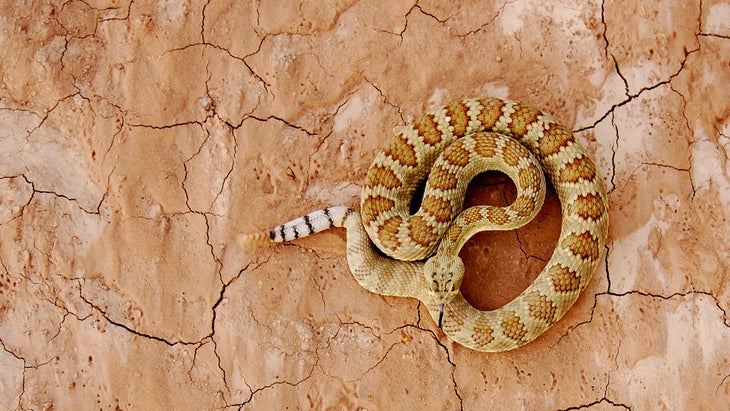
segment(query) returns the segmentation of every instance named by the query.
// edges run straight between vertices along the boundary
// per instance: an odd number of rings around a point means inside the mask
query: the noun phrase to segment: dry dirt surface
[[[276,409],[379,410],[416,408],[435,410],[720,410],[730,408],[730,163],[730,2],[721,0],[401,1],[70,0],[33,2],[1,0],[0,15],[0,410]],[[239,247],[239,234],[266,229],[313,210],[332,205],[357,206],[366,171],[376,154],[398,129],[426,111],[455,100],[481,95],[516,99],[551,113],[574,132],[596,160],[608,188],[611,226],[603,263],[577,303],[559,323],[526,347],[505,353],[478,353],[448,341],[416,300],[372,295],[356,283],[345,262],[345,233],[339,228],[289,244],[252,250]],[[560,228],[559,203],[551,194],[536,221],[516,232],[479,234],[463,250],[468,272],[463,292],[477,308],[496,308],[515,297],[535,278],[551,254]],[[505,203],[515,194],[511,183],[499,174],[486,174],[470,185],[468,203]]]

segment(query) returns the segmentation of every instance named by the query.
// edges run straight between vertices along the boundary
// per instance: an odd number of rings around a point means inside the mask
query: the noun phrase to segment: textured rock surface
[[[715,0],[641,2],[624,0],[543,2],[528,0],[498,2],[278,1],[71,1],[0,4],[0,348],[0,409],[400,409],[416,403],[423,409],[673,409],[728,409],[730,405],[730,210],[730,164],[730,2]],[[346,267],[344,232],[331,231],[287,245],[253,251],[237,247],[239,233],[261,230],[325,205],[356,205],[367,167],[396,129],[425,111],[456,99],[486,95],[514,98],[546,110],[573,129],[599,163],[610,193],[611,225],[605,260],[583,296],[559,324],[521,350],[498,354],[477,353],[447,341],[416,301],[372,295],[358,286]],[[545,264],[559,232],[559,206],[552,195],[537,220],[517,232],[479,234],[463,251],[469,273],[463,290],[472,304],[485,309],[501,306],[525,288]],[[498,175],[487,175],[471,185],[469,203],[509,201],[513,187]]]

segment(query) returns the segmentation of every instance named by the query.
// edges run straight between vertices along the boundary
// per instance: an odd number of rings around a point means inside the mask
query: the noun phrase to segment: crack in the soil
[[[201,341],[208,339],[213,343],[213,352],[217,359],[217,366],[222,373],[224,386],[228,389],[228,393],[230,393],[230,388],[227,374],[221,363],[221,357],[217,350],[218,348],[218,343],[216,340],[216,329],[218,308],[225,298],[225,295],[228,288],[230,286],[235,282],[247,271],[253,271],[257,269],[262,265],[267,262],[270,257],[270,254],[265,261],[257,265],[248,264],[239,270],[238,273],[226,282],[223,281],[221,272],[222,268],[222,264],[220,265],[219,276],[222,285],[220,289],[218,298],[212,306],[211,330],[209,335],[205,336]],[[262,323],[257,320],[252,311],[249,311],[250,316],[257,325],[262,325]],[[251,392],[252,390],[248,383],[245,383]],[[268,327],[265,323],[264,326]]]
[[[698,36],[705,37],[710,37],[722,39],[730,39],[730,35],[726,35],[717,33],[699,33]]]
[[[482,24],[475,29],[470,30],[461,34],[458,34],[457,37],[464,38],[469,36],[480,32],[486,28],[492,26],[497,19],[503,13],[505,8],[510,4],[511,4],[518,0],[510,0],[502,3],[492,17]]]
[[[609,261],[610,259],[610,254],[612,250],[609,244],[607,242],[605,246],[604,244],[605,251],[604,256],[604,261],[607,284],[606,291],[610,293],[612,290],[612,285],[610,269]]]
[[[26,373],[27,369],[32,368],[37,368],[28,365],[26,359],[20,355],[7,348],[1,336],[0,338],[0,345],[4,351],[16,359],[22,362],[22,367],[20,387],[20,393],[18,396],[16,403],[16,409],[21,409],[20,405],[24,396],[26,387]]]
[[[454,36],[458,38],[465,38],[480,32],[486,28],[492,26],[496,20],[502,13],[507,5],[514,3],[515,0],[511,0],[509,1],[505,1],[499,6],[494,14],[476,27],[467,31],[459,33],[454,33]],[[426,10],[424,6],[416,2],[406,14],[405,17],[407,22],[408,18],[413,11],[417,9],[422,14],[432,19],[441,25],[445,25],[452,17],[447,17],[442,20],[433,13]],[[405,31],[405,28],[400,34],[402,35]]]
[[[314,355],[314,362],[309,369],[306,375],[302,378],[294,382],[283,379],[278,381],[274,381],[270,383],[254,389],[244,378],[244,383],[250,392],[248,398],[240,403],[231,403],[227,404],[227,407],[236,407],[240,410],[244,409],[245,406],[249,404],[254,400],[254,396],[259,393],[269,389],[272,389],[277,386],[284,385],[295,387],[304,382],[312,378],[313,374],[316,369],[322,369],[320,365],[319,351],[321,344],[320,342],[313,350],[307,351]],[[328,343],[331,341],[331,337],[326,342]]]
[[[92,309],[100,314],[108,323],[120,328],[136,336],[163,343],[168,346],[184,345],[188,345],[192,346],[201,344],[199,341],[170,340],[154,335],[145,333],[137,330],[121,322],[112,319],[106,311],[84,296],[83,291],[83,287],[84,279],[79,279],[79,296],[83,302],[89,306]]]
[[[313,276],[312,279],[316,287],[319,294],[323,309],[323,312],[326,313],[327,309],[325,294],[322,288],[322,286],[319,282],[317,276]]]
[[[621,71],[617,60],[614,54],[609,51],[610,45],[608,38],[608,25],[605,18],[605,0],[602,0],[601,5],[601,22],[603,26],[602,38],[603,38],[605,44],[604,49],[605,56],[608,58],[610,57],[614,64],[614,68],[617,74],[621,79],[624,84],[624,89],[625,95],[630,96],[629,89],[629,85],[627,80]]]
[[[253,389],[249,386],[250,393],[247,399],[240,403],[232,403],[226,405],[229,407],[238,407],[239,410],[243,410],[245,406],[249,404],[254,400],[254,396],[259,393],[275,387],[281,385],[286,385],[291,387],[295,387],[311,378],[318,364],[318,360],[310,369],[307,375],[297,381],[292,382],[287,380],[275,381],[271,383],[255,389]]]
[[[607,34],[608,28],[605,19],[605,0],[601,4],[601,19],[604,29],[602,35],[605,45],[604,50],[606,57],[612,59],[616,73],[622,80],[624,84],[626,99],[614,104],[599,118],[591,125],[583,126],[573,132],[580,132],[594,128],[611,114],[618,108],[623,106],[631,102],[642,94],[660,87],[664,85],[671,85],[672,80],[680,74],[685,67],[689,55],[694,53],[700,51],[700,46],[691,50],[684,50],[684,56],[679,68],[666,79],[659,81],[652,85],[642,87],[636,93],[631,94],[628,82],[620,69],[617,59],[609,50],[610,45]]]
[[[730,319],[727,312],[722,306],[718,297],[713,292],[698,290],[692,290],[672,293],[667,295],[636,290],[631,290],[623,292],[612,292],[609,287],[607,291],[596,293],[594,296],[589,318],[570,326],[558,339],[553,346],[554,347],[560,344],[563,339],[568,337],[573,331],[582,326],[592,323],[593,321],[599,298],[606,296],[613,297],[639,296],[649,298],[664,300],[671,300],[677,298],[683,298],[691,296],[700,295],[708,297],[713,301],[715,306],[721,314],[720,317],[723,323],[726,327],[730,328]]]
[[[333,130],[331,130],[321,137],[320,135],[316,147],[308,154],[306,163],[307,165],[304,171],[304,184],[302,188],[303,193],[307,191],[310,185],[311,181],[311,177],[313,165],[313,157],[321,150],[325,143],[333,134]]]
[[[194,350],[193,356],[190,367],[188,370],[188,376],[191,382],[194,382],[193,376],[192,374],[197,362],[198,351],[203,348],[209,343],[213,344],[213,353],[216,358],[216,365],[221,372],[223,380],[223,384],[226,389],[226,392],[217,391],[224,397],[231,392],[230,388],[227,381],[225,369],[222,366],[221,362],[221,358],[217,351],[217,344],[215,340],[211,337],[204,337],[200,342],[198,346]]]
[[[730,381],[730,374],[729,374],[725,376],[718,385],[717,389],[716,390],[716,394],[719,394],[720,389],[726,382]]]
[[[406,19],[407,19],[414,10],[417,10],[422,14],[434,20],[440,24],[442,24],[446,23],[449,19],[449,18],[442,20],[433,14],[425,10],[423,6],[416,2],[409,10],[405,15]]]
[[[611,124],[614,131],[615,137],[611,144],[611,162],[610,179],[609,179],[611,186],[607,193],[610,194],[616,189],[616,173],[617,169],[616,160],[616,155],[618,151],[619,146],[619,142],[620,136],[618,131],[618,127],[615,120],[615,113],[611,113],[610,118]]]
[[[703,29],[702,21],[702,17],[704,13],[703,8],[703,0],[699,0],[698,28],[697,37],[714,37],[722,39],[730,39],[730,35],[717,33],[708,32]]]
[[[59,193],[50,189],[40,189],[36,187],[36,183],[24,174],[4,176],[0,176],[0,179],[6,179],[21,178],[31,187],[31,194],[25,202],[24,204],[20,205],[18,215],[14,216],[10,221],[23,216],[25,210],[35,198],[37,194],[41,194],[50,195],[54,197],[63,199],[75,205],[80,210],[86,214],[91,215],[99,216],[100,214],[101,207],[109,193],[110,187],[110,178],[115,169],[113,168],[107,176],[106,187],[99,200],[92,209],[88,209],[82,205],[78,199],[62,193]]]
[[[50,117],[53,112],[65,101],[74,97],[78,95],[83,98],[86,99],[81,93],[78,87],[74,83],[73,85],[75,91],[59,98],[51,108],[45,109],[42,116],[39,115],[40,119],[39,123],[27,133],[26,140],[30,138],[30,136],[41,128]],[[37,114],[37,113],[31,111],[27,111],[30,113]]]
[[[559,411],[568,411],[583,410],[591,408],[595,406],[598,406],[602,404],[609,404],[616,408],[621,408],[630,411],[633,409],[631,407],[625,404],[619,402],[615,402],[611,400],[604,397],[602,399],[585,404],[562,409],[559,409]]]
[[[601,398],[590,403],[569,407],[561,410],[562,411],[587,409],[605,403],[612,405],[614,407],[622,407],[622,408],[630,411],[631,407],[623,403],[612,400],[608,398],[608,392],[611,382],[611,374],[619,370],[618,359],[620,354],[622,341],[620,339],[613,357],[614,365],[614,369],[607,372],[607,379],[602,398]]]
[[[438,337],[435,332],[430,329],[424,329],[420,327],[416,326],[409,326],[420,330],[429,333],[441,349],[443,349],[446,356],[446,359],[450,366],[450,375],[454,392],[459,402],[460,410],[463,411],[464,409],[464,405],[463,398],[459,391],[459,387],[458,383],[456,379],[456,369],[457,365],[451,358],[451,354],[448,348]]]
[[[686,114],[687,102],[687,98],[678,90],[674,88],[672,84],[670,84],[670,90],[680,96],[682,102],[681,115],[685,122],[685,125],[690,134],[694,136],[695,135],[695,131],[691,124],[689,119]],[[698,188],[694,180],[694,175],[690,171],[691,166],[687,168],[687,169],[691,187],[692,189],[692,194],[691,201],[694,201]],[[693,160],[694,154],[691,148],[698,141],[692,141],[689,143],[688,164],[694,164]]]
[[[251,115],[247,117],[247,118],[261,122],[266,122],[270,120],[274,120],[279,122],[290,128],[292,128],[303,132],[309,136],[315,136],[319,135],[316,132],[309,130],[303,126],[298,125],[287,120],[281,117],[274,115],[269,115],[266,117],[260,117]]]
[[[17,212],[13,212],[10,219],[4,222],[0,222],[0,226],[1,226],[17,219],[21,218],[24,214],[26,207],[28,207],[32,201],[36,192],[33,183],[23,174],[18,175],[0,176],[0,179],[9,179],[9,180],[21,178],[25,181],[26,184],[30,186],[30,194],[27,199],[23,204],[17,206],[18,208]],[[8,272],[7,268],[5,271]]]

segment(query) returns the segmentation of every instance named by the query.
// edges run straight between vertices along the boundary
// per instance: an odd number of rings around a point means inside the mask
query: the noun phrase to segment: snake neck
[[[349,267],[353,275],[360,285],[371,292],[383,295],[409,297],[421,299],[426,298],[427,290],[423,276],[423,262],[412,262],[395,260],[382,254],[371,241],[363,225],[360,213],[351,209],[343,225],[347,231],[347,258]]]

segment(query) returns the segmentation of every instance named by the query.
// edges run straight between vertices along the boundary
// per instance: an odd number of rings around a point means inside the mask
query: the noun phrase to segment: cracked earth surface
[[[718,0],[640,2],[624,0],[543,2],[531,0],[449,3],[434,1],[167,1],[89,0],[0,4],[0,122],[0,409],[400,409],[416,403],[423,409],[522,409],[561,410],[728,409],[730,405],[730,211],[730,56],[730,2]],[[346,269],[344,232],[330,231],[290,244],[253,251],[237,247],[239,233],[265,229],[314,209],[337,204],[356,206],[367,166],[397,129],[425,111],[453,100],[485,95],[518,99],[552,113],[575,132],[596,159],[609,189],[611,225],[604,263],[572,310],[546,334],[519,350],[496,354],[477,353],[447,341],[417,301],[373,295],[360,288]],[[463,250],[468,273],[462,288],[468,300],[481,309],[497,308],[516,296],[535,278],[552,252],[560,227],[558,202],[552,194],[535,222],[515,232],[479,234]],[[489,173],[471,184],[466,203],[505,204],[515,197],[513,186],[500,175]]]

